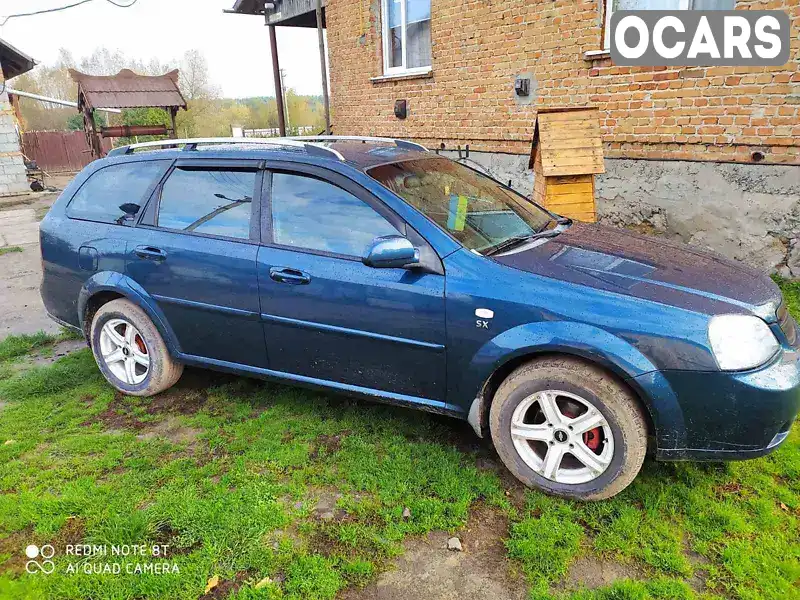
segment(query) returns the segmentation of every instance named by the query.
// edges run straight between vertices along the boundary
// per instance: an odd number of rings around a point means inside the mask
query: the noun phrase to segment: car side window
[[[273,234],[273,239],[276,244],[351,256],[361,257],[367,247],[377,236],[397,235],[398,231],[382,216],[366,203],[343,189],[323,180],[314,177],[291,173],[275,172],[272,177],[271,207]]]
[[[168,177],[162,188],[156,223],[157,227],[235,238],[248,239],[250,235],[251,210],[257,172],[253,170],[219,168],[194,168],[178,167]]]
[[[169,165],[169,161],[143,161],[116,164],[98,170],[85,182],[71,200],[66,209],[66,215],[71,218],[113,224],[132,223],[136,215],[145,203],[147,190],[160,178]]]

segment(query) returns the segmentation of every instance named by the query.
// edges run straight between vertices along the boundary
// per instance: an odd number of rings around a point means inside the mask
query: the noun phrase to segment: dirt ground
[[[0,339],[12,334],[28,334],[43,330],[47,332],[57,332],[61,328],[47,316],[40,297],[39,288],[41,281],[41,260],[39,245],[38,223],[58,196],[59,192],[44,192],[26,195],[0,198],[0,266]],[[61,190],[70,182],[71,175],[48,178],[47,185]],[[16,248],[21,250],[7,251]]]
[[[379,600],[419,600],[436,599],[445,600],[467,598],[479,600],[521,600],[527,597],[527,586],[521,574],[510,573],[503,541],[508,532],[508,525],[503,517],[497,513],[481,507],[474,511],[466,527],[458,535],[463,548],[461,552],[448,550],[447,544],[450,534],[440,531],[435,531],[424,537],[409,540],[405,546],[405,552],[388,571],[380,575],[376,581],[362,589],[348,589],[341,597],[346,600],[374,599]]]

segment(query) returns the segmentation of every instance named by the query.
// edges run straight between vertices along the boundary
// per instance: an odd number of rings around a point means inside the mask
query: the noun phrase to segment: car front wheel
[[[117,299],[101,306],[95,314],[91,325],[91,345],[95,359],[102,373],[111,385],[125,394],[137,396],[148,396],[156,394],[174,385],[182,375],[183,366],[171,357],[159,332],[148,316],[142,309],[126,299]]]
[[[525,484],[555,495],[583,500],[598,500],[614,496],[630,484],[641,469],[647,448],[647,425],[642,409],[633,394],[598,367],[570,357],[547,357],[534,360],[516,369],[500,386],[491,405],[490,425],[493,442],[502,460],[512,473]]]

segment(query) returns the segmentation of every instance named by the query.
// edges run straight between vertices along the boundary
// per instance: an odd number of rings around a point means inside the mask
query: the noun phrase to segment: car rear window
[[[250,234],[251,210],[257,172],[253,170],[177,168],[169,176],[163,186],[159,207],[157,222],[158,227],[233,238],[248,239]]]
[[[71,218],[113,224],[121,224],[132,221],[132,217],[138,212],[147,200],[146,193],[161,177],[171,161],[142,161],[112,165],[97,171],[87,180],[73,197],[66,209],[67,216]]]

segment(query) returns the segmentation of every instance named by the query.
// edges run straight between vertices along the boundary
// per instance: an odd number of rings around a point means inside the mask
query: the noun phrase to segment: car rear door
[[[443,275],[403,269],[377,269],[362,265],[361,257],[368,244],[377,236],[407,234],[406,224],[368,192],[341,174],[306,165],[267,163],[265,204],[262,214],[262,244],[258,257],[261,310],[271,369],[321,382],[330,382],[404,396],[397,399],[442,405],[445,397],[445,324]]]
[[[138,283],[155,299],[177,337],[181,352],[190,356],[225,363],[267,367],[267,358],[263,335],[259,323],[259,300],[256,263],[259,242],[260,200],[263,174],[257,161],[198,159],[179,159],[155,191],[137,228],[138,240],[128,248],[127,274]]]
[[[41,292],[47,311],[52,315],[73,325],[79,323],[78,304],[80,292],[87,280],[100,272],[124,273],[128,246],[136,240],[135,218],[173,162],[169,160],[154,160],[150,158],[132,157],[127,160],[95,168],[89,167],[77,177],[43,220],[40,230],[43,275]]]

